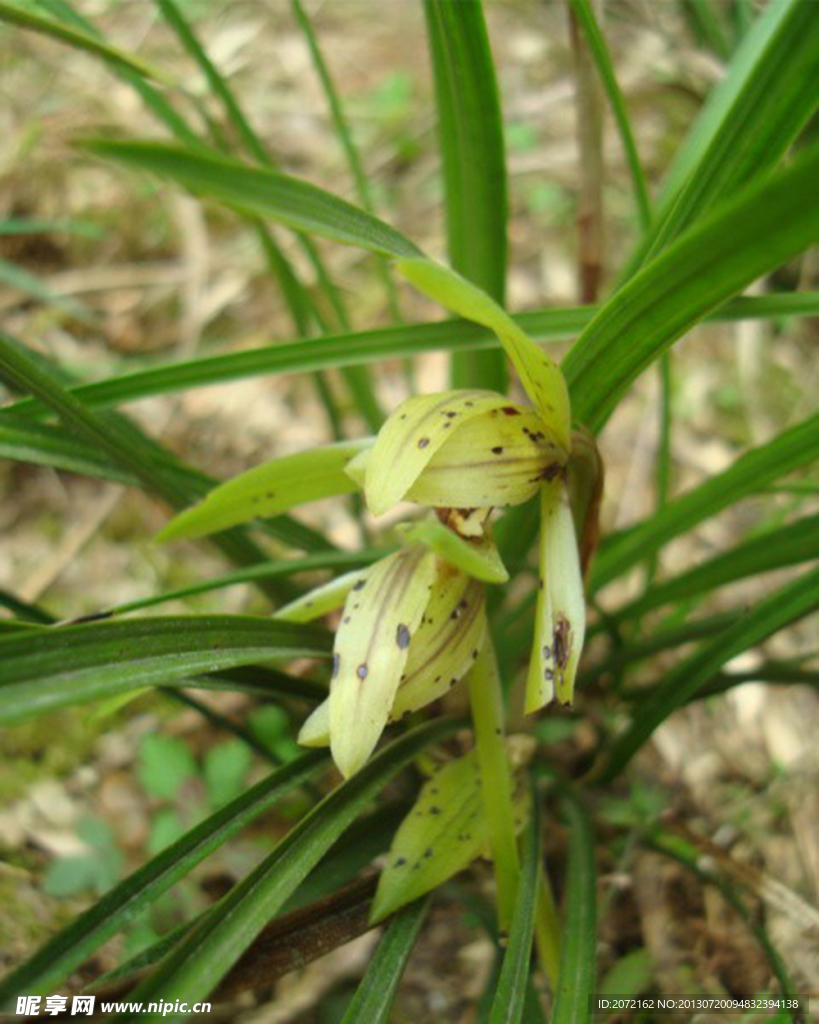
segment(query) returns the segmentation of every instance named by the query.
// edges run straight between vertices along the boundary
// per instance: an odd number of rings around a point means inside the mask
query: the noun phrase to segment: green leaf
[[[145,141],[118,142],[98,139],[86,141],[83,145],[89,152],[166,178],[197,194],[215,199],[249,214],[271,219],[298,231],[315,234],[382,254],[397,257],[415,257],[421,254],[415,245],[390,226],[351,204],[300,179],[265,168],[251,166],[227,157],[159,142]]]
[[[4,666],[0,685],[0,723],[9,724],[61,707],[150,685],[168,685],[200,672],[205,673],[262,660],[278,660],[309,656],[325,656],[330,646],[329,634],[315,627],[274,622],[267,619],[238,616],[206,616],[198,617],[168,617],[120,622],[96,622],[73,626],[52,627],[26,633],[25,639],[12,636],[0,640],[0,662]]]
[[[371,443],[371,438],[320,447],[277,459],[255,467],[214,488],[198,505],[186,510],[165,526],[156,537],[158,543],[175,539],[201,537],[254,518],[277,515],[296,506],[331,496],[351,493],[357,486],[344,471],[348,461]]]
[[[429,908],[430,901],[421,899],[411,904],[398,913],[390,922],[344,1015],[341,1024],[386,1024],[390,1019],[392,1008],[399,983]]]
[[[197,1001],[211,992],[318,861],[391,779],[429,744],[451,734],[463,722],[439,719],[410,732],[385,748],[356,775],[328,795],[280,841],[271,853],[220,902],[217,913],[210,915],[163,960],[157,970],[133,991],[131,998],[148,1002],[160,997],[167,1001]],[[144,1024],[153,1024],[163,1018],[160,1012],[137,1017]]]
[[[487,853],[490,845],[489,827],[483,808],[479,767],[475,751],[444,764],[423,785],[413,808],[396,833],[386,865],[382,872],[371,912],[371,921],[377,923],[406,904],[426,894],[468,866],[478,857]]]
[[[413,357],[427,352],[498,347],[500,341],[490,329],[461,320],[444,321],[347,333],[287,343],[276,342],[252,350],[198,358],[160,366],[74,387],[71,391],[89,409],[122,404],[155,395],[278,373],[293,373],[316,369],[354,365],[400,357]],[[819,314],[819,292],[795,292],[737,298],[710,314],[709,319],[719,322],[790,316],[813,316]],[[569,339],[589,325],[599,307],[569,307],[561,310],[552,309],[514,315],[512,320],[536,341],[545,342]],[[8,414],[42,416],[46,410],[32,399],[22,399],[0,413],[0,421]]]
[[[756,280],[819,240],[819,204],[815,203],[816,182],[819,177],[819,147],[815,146],[799,155],[785,170],[753,183],[701,220],[625,284],[599,310],[564,360],[563,368],[570,386],[575,419],[598,431],[630,384],[670,345],[722,303]]]
[[[141,741],[137,771],[137,775],[142,785],[149,794],[167,800],[175,799],[183,785],[190,779],[198,776],[199,770],[195,760],[187,744],[175,737],[150,734]]]
[[[292,0],[291,5],[295,19],[304,34],[312,62],[326,97],[337,139],[341,145],[352,175],[359,203],[368,214],[375,214],[375,207],[367,178],[337,91],[309,17],[300,0]],[[393,321],[401,321],[396,289],[386,260],[380,259],[379,268],[385,290],[388,304]]]
[[[455,4],[446,0],[425,0],[424,7],[434,80],[439,143],[442,158],[449,257],[453,268],[503,306],[507,258],[507,190],[502,117],[493,60],[480,0],[464,0]],[[452,362],[452,387],[486,387],[505,391],[507,369],[499,352],[454,354]]]
[[[674,669],[666,673],[663,679],[635,709],[633,719],[627,730],[616,739],[604,759],[599,775],[609,781],[622,771],[633,756],[666,718],[688,700],[718,672],[720,668],[737,655],[762,642],[779,630],[819,608],[819,569],[812,569],[768,596],[715,638],[703,645]]]
[[[819,19],[814,5],[797,0],[779,0],[768,5],[752,27],[732,59],[725,79],[712,91],[688,138],[678,151],[666,179],[654,231],[649,241],[651,255],[655,254],[717,201],[727,196],[778,162],[819,104],[815,83],[819,77]]]
[[[235,800],[212,815],[178,840],[168,849],[132,874],[50,940],[32,957],[0,982],[0,1007],[19,994],[53,991],[54,986],[63,980],[96,949],[141,913],[143,909],[244,826],[269,809],[284,795],[326,761],[326,754],[309,751],[299,759],[272,773]]]
[[[566,382],[558,366],[550,356],[544,353],[492,297],[451,269],[426,258],[400,258],[397,263],[398,271],[419,290],[455,313],[489,328],[495,332],[513,364],[530,399],[543,422],[568,452],[570,445],[571,416]]]
[[[236,797],[242,792],[252,761],[250,749],[239,738],[220,743],[210,748],[205,755],[203,763],[203,774],[211,807],[217,809]]]
[[[614,616],[618,621],[639,616],[671,602],[687,600],[713,591],[719,587],[750,576],[797,564],[814,558],[819,550],[819,514],[801,519],[776,529],[763,532],[685,572],[651,586],[640,597],[616,610]]]
[[[183,46],[196,62],[207,82],[211,92],[221,104],[245,149],[253,160],[274,170],[275,166],[266,147],[252,128],[229,85],[198,40],[195,33],[177,5],[170,0],[157,0],[162,12]],[[308,336],[311,320],[324,329],[325,319],[320,307],[298,276],[289,259],[273,236],[262,223],[253,222],[254,228],[269,267],[277,279],[297,330],[302,337]],[[373,430],[377,430],[383,420],[365,368],[351,368],[343,372],[360,412]],[[332,280],[313,242],[303,234],[298,239],[343,327],[348,329],[349,323],[341,293]],[[318,392],[337,437],[341,436],[340,419],[333,394],[322,374],[315,379]],[[229,144],[219,139],[220,146],[230,158]]]
[[[609,538],[594,562],[589,589],[595,591],[700,522],[751,494],[757,493],[778,477],[812,463],[819,454],[819,413],[782,432],[767,443],[744,453],[731,467],[673,501],[653,516],[633,528]]]
[[[524,1009],[526,1000],[536,914],[539,873],[542,857],[542,844],[537,793],[532,793],[530,819],[525,829],[520,874],[513,915],[506,949],[490,1014],[490,1024],[517,1024],[524,1019]]]
[[[588,999],[595,989],[596,979],[596,881],[594,836],[587,815],[575,798],[567,796],[563,803],[563,811],[569,831],[564,925],[562,929],[559,977],[550,1024],[572,1024],[588,1018]]]
[[[67,44],[73,48],[102,58],[114,66],[154,80],[167,81],[166,77],[131,55],[104,43],[95,37],[73,29],[56,21],[40,17],[21,7],[0,1],[0,20],[51,38]]]
[[[121,415],[95,413],[82,401],[64,387],[57,372],[43,359],[36,359],[21,345],[6,335],[0,335],[0,378],[21,390],[29,392],[58,414],[64,426],[88,443],[105,453],[119,466],[134,474],[150,492],[160,495],[176,507],[187,505],[202,493],[202,475],[187,469],[159,445],[151,441]],[[257,547],[239,531],[216,538],[215,543],[230,557],[241,564],[260,561],[264,557]],[[316,535],[297,524],[285,521],[283,530],[276,530],[282,536],[301,537],[305,546],[321,546],[322,538],[316,544]]]
[[[137,478],[131,473],[117,466],[105,455],[91,445],[70,436],[64,431],[50,425],[6,414],[0,417],[0,457],[17,461],[45,466],[93,477],[97,477],[131,485],[139,484]]]

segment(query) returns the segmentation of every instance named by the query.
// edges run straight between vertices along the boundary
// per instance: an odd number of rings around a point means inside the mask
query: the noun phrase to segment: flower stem
[[[515,833],[513,802],[513,782],[504,737],[504,719],[503,700],[495,653],[490,640],[487,640],[469,676],[469,692],[481,777],[484,807],[488,823],[497,890],[499,927],[503,933],[509,928],[513,913],[519,873],[519,861]]]

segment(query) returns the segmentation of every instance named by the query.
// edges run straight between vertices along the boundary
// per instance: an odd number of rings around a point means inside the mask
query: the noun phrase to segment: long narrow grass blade
[[[309,752],[271,774],[202,822],[116,886],[91,907],[51,939],[33,956],[0,982],[0,1006],[19,994],[47,992],[62,981],[92,953],[136,917],[139,913],[220,846],[261,814],[267,811],[326,761],[326,755],[319,752]]]
[[[438,719],[415,730],[392,743],[371,760],[360,772],[337,788],[300,821],[251,874],[231,890],[219,906],[219,913],[208,917],[162,962],[156,972],[135,990],[132,997],[147,1003],[160,997],[167,1001],[196,1001],[208,995],[325,853],[392,778],[428,745],[450,734],[462,722]],[[124,1018],[154,1023],[162,1019],[160,1012]]]
[[[218,98],[250,157],[265,166],[276,168],[268,150],[251,126],[229,85],[205,51],[189,23],[173,0],[156,0],[164,16],[203,73],[213,94]],[[276,273],[300,335],[306,338],[310,321],[314,320],[324,328],[324,319],[318,307],[273,237],[263,224],[257,224],[257,233],[269,263]],[[358,407],[372,429],[378,429],[382,419],[367,373],[364,369],[348,368],[345,375]],[[339,318],[341,329],[348,329],[349,323],[342,295],[330,276],[313,241],[299,234],[299,242],[316,271],[318,278]],[[316,384],[337,438],[341,437],[340,416],[332,392],[323,377],[317,377]]]
[[[461,320],[446,321],[370,330],[267,346],[247,351],[199,358],[129,373],[71,389],[89,408],[116,405],[155,395],[260,376],[365,363],[400,357],[410,357],[433,351],[453,352],[458,350],[498,347],[500,343],[489,329]],[[813,316],[819,314],[819,291],[736,298],[710,315],[708,319],[719,322],[790,316]],[[520,328],[537,341],[550,342],[571,338],[588,326],[598,309],[594,307],[570,307],[562,310],[544,310],[517,315],[513,318]],[[32,414],[39,408],[30,400],[22,400],[1,413]]]
[[[710,0],[687,0],[679,5],[684,16],[688,19],[698,38],[704,45],[711,49],[716,56],[721,59],[728,58],[730,51],[729,43],[717,13],[710,4]]]
[[[388,848],[391,837],[406,811],[405,805],[387,804],[356,822],[318,863],[281,908],[281,913],[286,913],[328,896],[352,880],[380,854]],[[180,926],[99,979],[101,984],[132,976],[156,964],[187,934],[203,920],[201,915]],[[217,905],[204,912],[219,911]]]
[[[161,91],[157,88],[140,73],[126,66],[111,64],[112,70],[136,91],[150,111],[167,127],[174,137],[184,144],[196,146],[200,144],[198,137]],[[103,44],[107,45],[103,35],[93,23],[82,15],[66,0],[36,0],[40,8],[47,11],[53,18],[98,40]]]
[[[0,421],[0,458],[40,465],[88,476],[101,478],[131,485],[139,484],[134,474],[118,467],[91,445],[75,439],[53,426],[4,414]]]
[[[819,412],[806,420],[784,431],[765,444],[746,452],[728,469],[678,498],[650,518],[631,529],[612,537],[599,553],[592,570],[590,590],[597,590],[673,539],[750,494],[756,493],[781,476],[812,463],[819,454]]]
[[[588,1018],[588,998],[593,993],[596,979],[596,883],[594,838],[589,820],[584,810],[574,797],[567,797],[563,803],[563,810],[569,832],[565,911],[561,942],[560,972],[550,1024],[575,1024]]]
[[[114,622],[98,622],[45,629],[21,639],[11,637],[0,641],[0,663],[4,666],[0,683],[0,723],[16,722],[60,707],[126,692],[136,688],[165,684],[196,674],[269,660],[287,660],[304,656],[326,657],[331,647],[331,635],[316,627],[242,616],[186,616]]]
[[[614,294],[584,331],[564,361],[563,368],[571,387],[573,412],[576,419],[598,430],[633,380],[687,330],[744,287],[819,240],[819,204],[815,202],[816,182],[819,178],[819,147],[815,146],[797,157],[787,169],[753,184],[697,224]]]
[[[206,579],[181,588],[156,594],[107,609],[107,615],[121,615],[172,601],[180,600],[211,591],[263,579],[271,579],[324,569],[352,569],[368,565],[392,552],[389,548],[370,549],[354,551],[333,551],[323,552],[297,559],[290,559],[261,563],[243,570]]]
[[[678,152],[664,186],[661,202],[646,255],[654,255],[719,199],[729,197],[732,192],[778,162],[819,104],[815,83],[819,78],[819,12],[815,5],[797,0],[780,0],[767,6],[747,35],[730,63],[728,75],[710,96],[689,137]]]
[[[65,426],[87,443],[109,456],[115,465],[134,475],[147,490],[163,498],[176,508],[185,507],[198,498],[208,489],[208,478],[187,468],[123,417],[111,414],[101,415],[88,408],[84,402],[60,383],[58,375],[43,358],[38,360],[22,346],[7,336],[0,335],[0,378],[19,390],[28,392],[57,414]],[[251,564],[264,560],[264,554],[240,530],[219,535],[214,541],[228,557],[240,564]],[[268,526],[286,542],[312,549],[326,547],[328,542],[314,531],[290,520],[280,518],[269,522]]]
[[[542,855],[542,846],[539,809],[537,794],[534,790],[530,802],[530,819],[524,833],[520,875],[508,941],[489,1018],[489,1024],[519,1024],[523,1017],[527,994],[527,981],[529,977],[535,922],[539,873]]]
[[[64,24],[39,16],[17,5],[0,2],[0,21],[43,35],[67,44],[73,48],[102,58],[116,67],[159,81],[165,80],[165,76],[142,61],[83,32],[71,28]]]
[[[376,213],[369,184],[345,114],[339,94],[334,83],[309,16],[300,0],[292,0],[291,5],[295,18],[305,37],[312,61],[326,98],[335,130],[351,172],[359,204],[369,214]],[[379,261],[379,268],[392,318],[396,322],[401,320],[397,291],[386,262],[382,257]]]
[[[762,642],[782,628],[819,609],[819,568],[804,573],[767,597],[714,639],[704,645],[665,677],[635,709],[633,720],[627,730],[615,740],[604,760],[600,777],[609,781],[622,771],[634,755],[664,720],[702,687],[733,657]]]
[[[504,303],[507,251],[507,189],[502,120],[493,60],[480,0],[464,0],[455,4],[444,0],[425,0],[424,6],[435,85],[435,92],[444,178],[448,249],[453,268],[493,297],[500,305]],[[452,360],[452,386],[505,389],[505,362],[501,353],[456,353]]]
[[[378,948],[369,963],[366,973],[344,1015],[341,1024],[387,1024],[400,980],[429,909],[430,898],[418,900],[403,909],[389,922]]]
[[[813,515],[762,533],[685,572],[650,587],[640,597],[616,610],[613,617],[618,621],[634,618],[672,602],[689,600],[741,579],[811,560],[819,554],[819,515]]]
[[[571,0],[571,7],[582,29],[604,87],[617,127],[630,172],[641,228],[646,232],[651,220],[650,200],[647,187],[623,96],[619,86],[607,44],[598,24],[589,0]]]
[[[264,168],[251,166],[216,154],[209,154],[159,142],[142,141],[124,142],[90,140],[82,144],[89,152],[169,179],[198,194],[215,199],[250,214],[278,221],[296,230],[318,235],[393,257],[414,258],[422,255],[417,247],[392,227],[345,201],[300,179]]]

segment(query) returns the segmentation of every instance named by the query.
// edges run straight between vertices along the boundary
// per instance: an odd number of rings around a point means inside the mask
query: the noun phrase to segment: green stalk
[[[512,802],[513,784],[504,737],[504,719],[503,696],[494,650],[491,641],[487,640],[469,676],[469,692],[481,778],[484,808],[488,823],[497,890],[499,927],[503,933],[509,928],[514,910],[519,871],[519,861],[515,833],[514,811]]]

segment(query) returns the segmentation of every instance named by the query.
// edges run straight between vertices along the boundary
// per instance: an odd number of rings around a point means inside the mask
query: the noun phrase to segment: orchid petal
[[[585,633],[585,602],[577,541],[567,493],[563,481],[556,481],[542,487],[539,572],[540,584],[536,610],[535,638],[528,676],[525,707],[527,714],[538,710],[556,696],[561,705],[572,704],[574,684]]]
[[[396,261],[397,270],[419,290],[456,314],[479,323],[495,332],[513,364],[528,395],[546,425],[556,436],[560,444],[568,451],[570,444],[571,415],[568,389],[561,370],[552,358],[538,346],[492,298],[479,288],[449,268],[427,259],[409,258]]]
[[[331,746],[333,758],[344,776],[352,775],[370,756],[387,722],[408,656],[410,642],[418,627],[430,597],[436,574],[436,557],[419,545],[401,550],[370,567],[367,579],[348,595],[335,641],[329,704]]]

